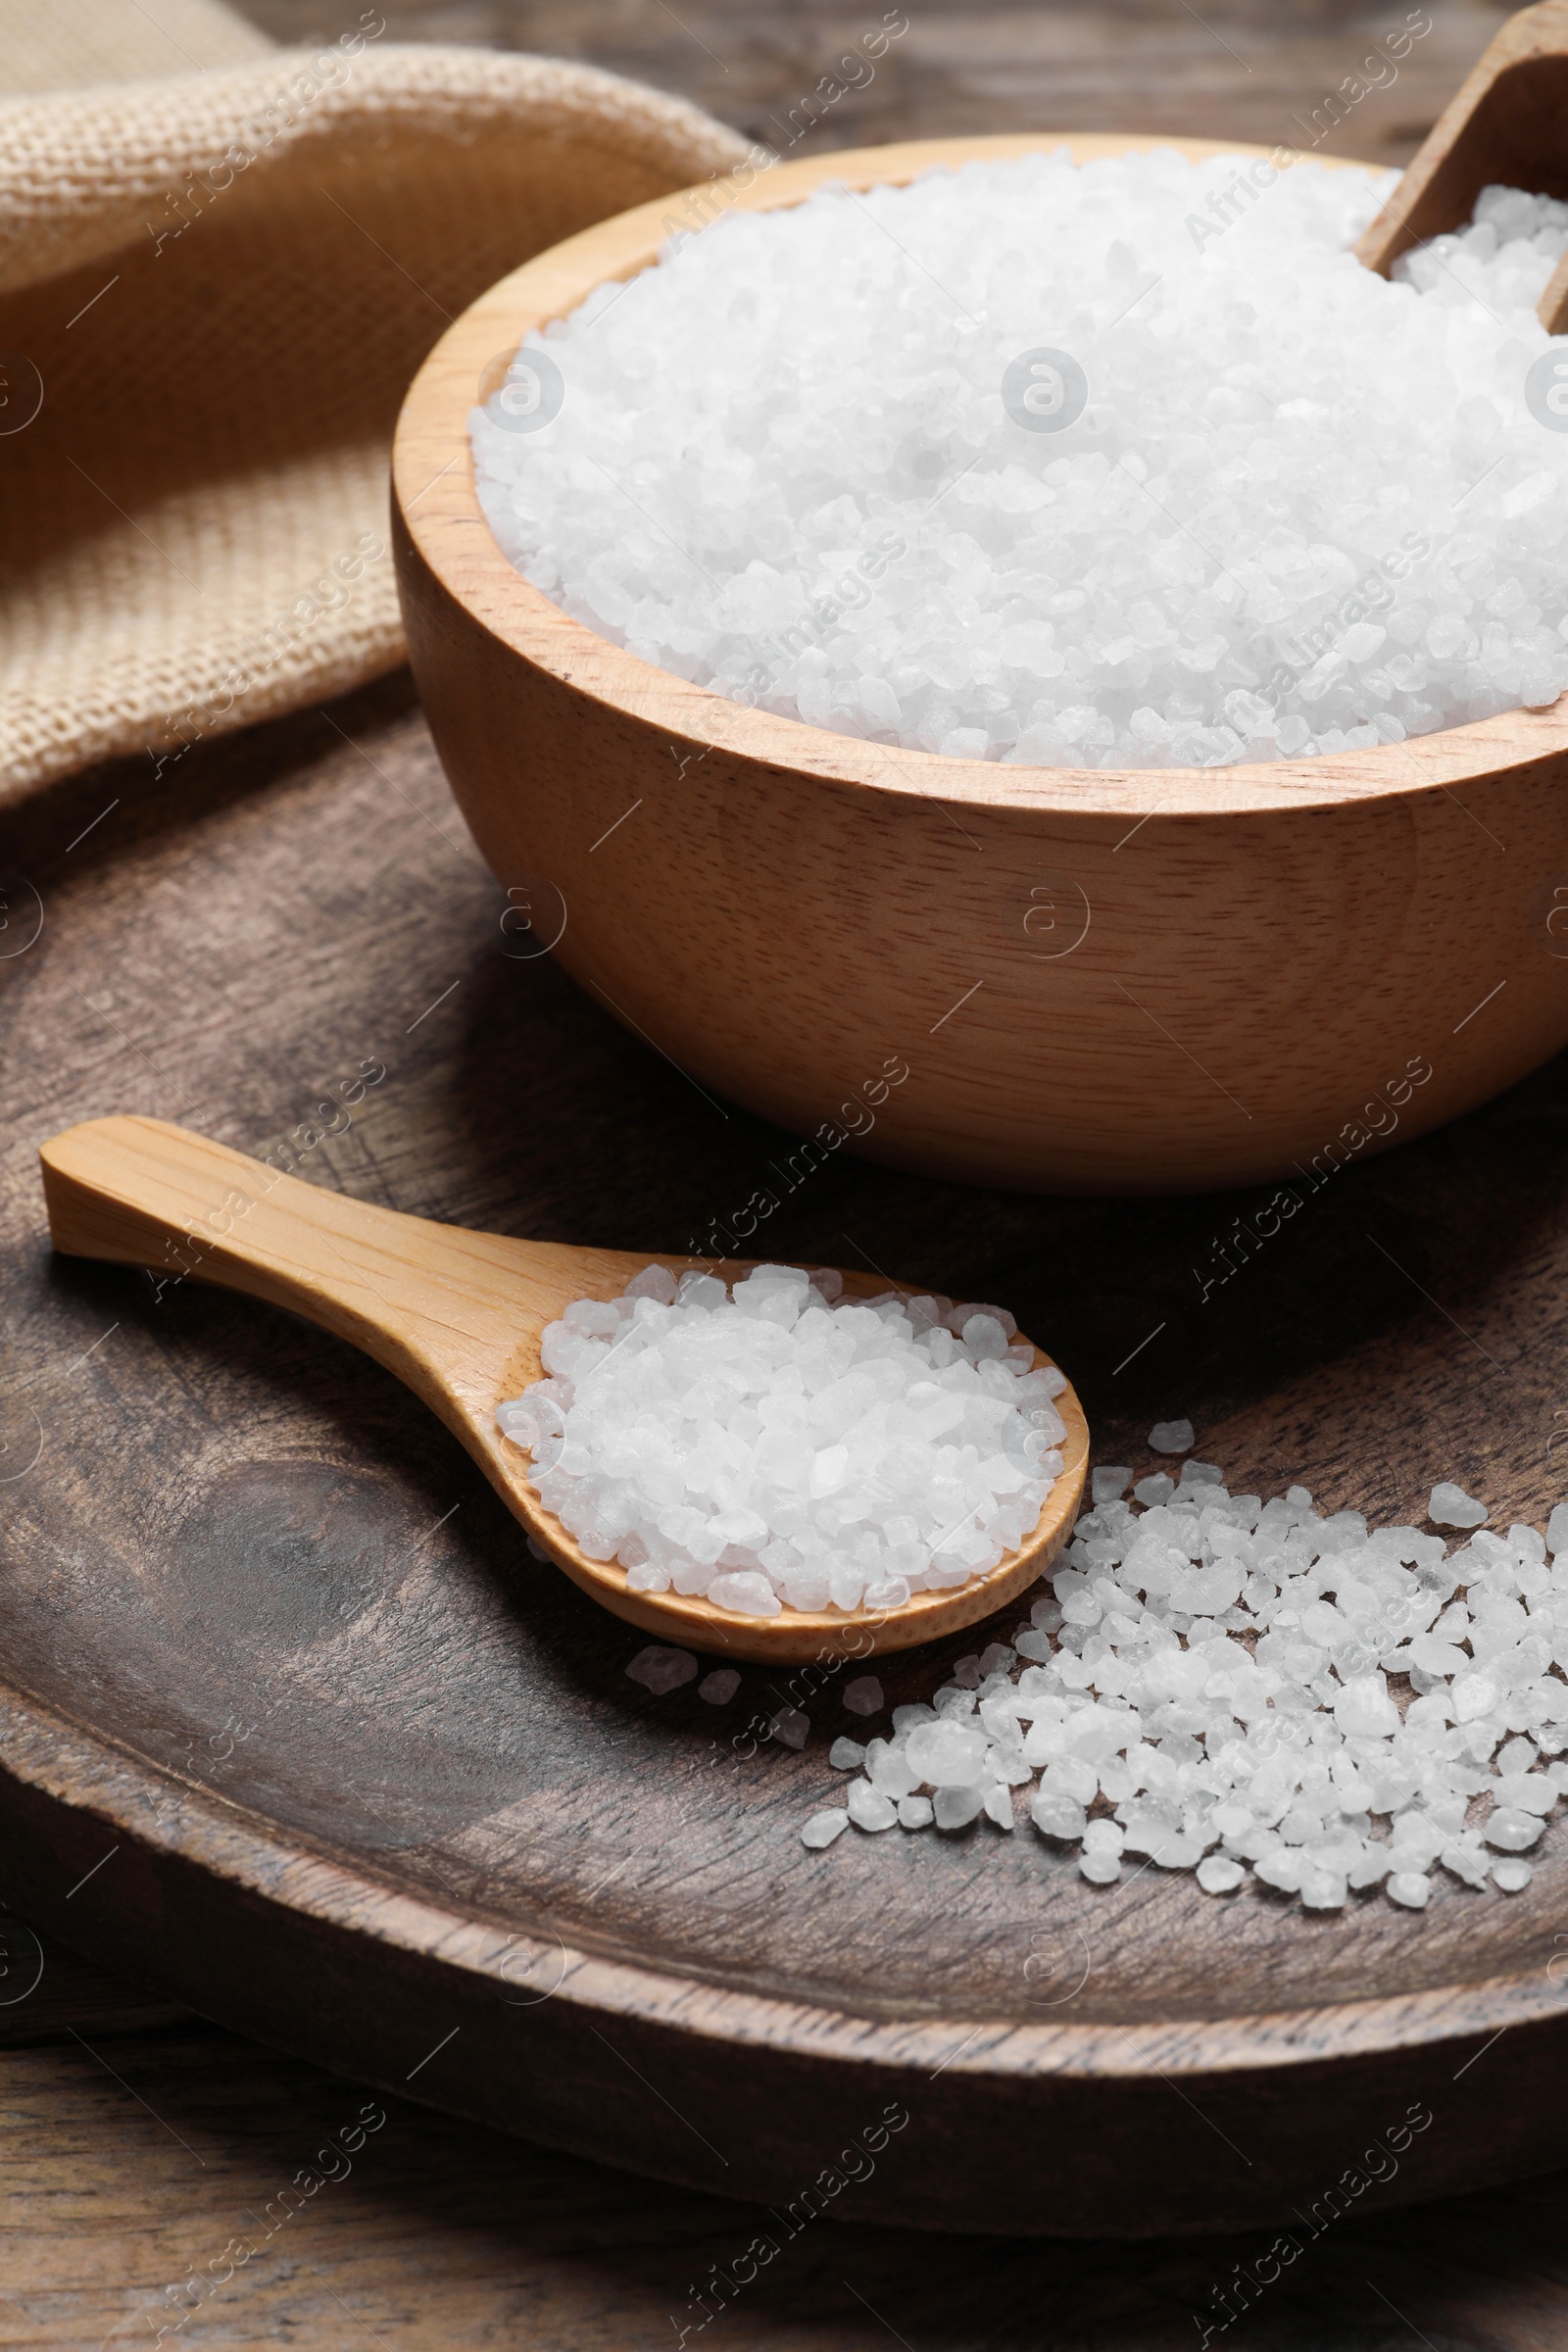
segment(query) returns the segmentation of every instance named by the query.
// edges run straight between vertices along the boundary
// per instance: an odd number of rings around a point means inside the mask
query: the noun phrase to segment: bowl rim
[[[564,318],[600,282],[632,277],[654,263],[683,204],[701,228],[731,213],[788,208],[824,185],[905,184],[928,171],[1066,149],[1078,165],[1127,153],[1173,149],[1192,161],[1223,156],[1314,162],[1328,169],[1378,169],[1355,159],[1243,143],[1144,134],[1035,131],[899,142],[753,167],[753,181],[715,198],[721,175],[625,211],[547,249],[499,280],[458,317],[428,354],[406,394],[393,440],[392,488],[395,513],[415,551],[449,595],[500,644],[574,693],[705,753],[712,749],[787,773],[922,802],[955,802],[1005,815],[1045,810],[1121,818],[1222,815],[1395,803],[1513,772],[1568,750],[1568,693],[1542,710],[1517,709],[1390,745],[1305,759],[1203,768],[1049,768],[954,758],[845,735],[741,703],[650,663],[574,618],[523,578],[493,537],[475,489],[468,420],[486,372],[514,352],[526,331]]]

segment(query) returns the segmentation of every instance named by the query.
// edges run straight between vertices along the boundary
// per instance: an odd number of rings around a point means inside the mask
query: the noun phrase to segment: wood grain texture
[[[1350,104],[1355,150],[1386,166],[1406,163],[1471,68],[1503,12],[1489,0],[1439,0],[1421,13],[1432,27],[1397,61],[1383,46],[1411,12],[1349,0],[1219,0],[1196,12],[1180,0],[922,0],[869,81],[811,121],[808,100],[844,53],[884,21],[881,5],[847,11],[840,0],[774,0],[770,7],[738,9],[723,0],[691,0],[671,17],[656,0],[384,0],[389,38],[429,38],[564,56],[606,67],[699,101],[749,136],[797,153],[896,139],[1055,127],[1091,131],[1113,122],[1134,131],[1311,147],[1344,119],[1352,76],[1364,94]],[[244,0],[244,13],[279,40],[333,39],[342,27],[332,0]]]
[[[37,938],[1,963],[0,1085],[18,1141],[4,1163],[5,1478],[0,1843],[27,1917],[162,1993],[375,2082],[699,2185],[793,2197],[823,2145],[898,2099],[924,2120],[864,2187],[866,2216],[1019,2230],[1197,2229],[1280,2213],[1343,2170],[1345,2147],[1423,2099],[1446,2121],[1415,2140],[1388,2201],[1552,2163],[1564,2147],[1552,2079],[1565,2020],[1552,1967],[1568,1861],[1550,1830],[1533,1887],[1517,1900],[1454,1889],[1420,1919],[1373,1903],[1327,1922],[1263,1897],[1218,1906],[1176,1873],[1095,1890],[1030,1833],[799,1845],[799,1824],[838,1787],[824,1749],[849,1717],[832,1677],[808,1687],[749,1669],[729,1707],[644,1692],[622,1671],[641,1642],[519,1548],[514,1524],[456,1442],[386,1373],[332,1337],[249,1299],[49,1254],[34,1151],[58,1127],[116,1108],[170,1112],[253,1152],[290,1134],[307,1174],[386,1207],[526,1237],[556,1231],[670,1255],[788,1153],[790,1139],[711,1101],[590,1004],[547,956],[513,957],[507,902],[459,829],[424,729],[392,690],[193,756],[176,793],[115,770],[40,803],[10,852],[44,911]],[[1150,1421],[1185,1409],[1237,1487],[1312,1486],[1325,1504],[1408,1520],[1441,1471],[1488,1497],[1499,1525],[1556,1499],[1563,1341],[1565,1077],[1557,1064],[1478,1116],[1385,1158],[1347,1164],[1262,1241],[1257,1197],[1054,1206],[890,1174],[844,1152],[790,1190],[765,1225],[769,1256],[869,1262],[959,1295],[1002,1298],[1057,1343],[1109,1455],[1145,1468]],[[890,1702],[926,1694],[975,1633],[881,1669]],[[812,1726],[800,1755],[766,1737],[776,1707],[798,1698]],[[341,1081],[368,1061],[386,1071],[340,1125]]]
[[[69,2038],[74,2034],[137,2034],[190,2022],[188,2010],[179,2004],[84,1961],[56,1937],[44,1937],[7,1906],[0,1908],[0,2050]]]
[[[487,861],[581,984],[706,1086],[809,1134],[847,1116],[844,1090],[894,1054],[908,1067],[865,1148],[900,1166],[1029,1190],[1161,1192],[1280,1177],[1320,1158],[1379,1087],[1403,1086],[1407,1132],[1440,1124],[1525,1073],[1568,1040],[1566,970],[1540,947],[1552,874],[1568,864],[1568,701],[1364,751],[1211,770],[1050,770],[946,758],[808,727],[672,676],[599,636],[523,580],[491,538],[474,487],[467,418],[525,330],[564,316],[597,285],[646,268],[682,213],[678,201],[642,206],[541,254],[473,304],[435,346],[410,390],[396,433],[394,545],[412,663],[442,762]],[[890,146],[779,164],[734,195],[733,212],[790,205],[829,176],[864,187],[982,155],[999,159],[1059,142],[1043,134]],[[1070,142],[1080,160],[1153,142],[1118,136]]]
[[[1386,205],[1356,249],[1368,267],[1386,276],[1397,257],[1424,239],[1464,226],[1483,188],[1498,182],[1560,198],[1568,193],[1568,7],[1563,0],[1543,0],[1507,19],[1441,117]],[[1559,334],[1568,322],[1568,262],[1567,258],[1556,268],[1538,304],[1539,317],[1549,334]]]
[[[934,1642],[991,1617],[1040,1578],[1067,1542],[1084,1491],[1090,1439],[1070,1382],[1055,1398],[1064,1427],[1061,1469],[1029,1542],[957,1590],[917,1593],[900,1610],[789,1610],[770,1620],[725,1610],[703,1594],[636,1592],[618,1561],[592,1558],[541,1503],[524,1471],[524,1454],[498,1431],[495,1409],[542,1378],[542,1334],[576,1298],[615,1298],[650,1261],[647,1255],[476,1233],[322,1193],[267,1163],[166,1121],[123,1118],[84,1122],[48,1140],[39,1155],[52,1241],[59,1253],[155,1269],[159,1279],[210,1282],[302,1316],[366,1352],[404,1383],[451,1429],[534,1542],[584,1591],[626,1622],[726,1658],[825,1667]],[[676,1275],[698,1267],[733,1284],[758,1262],[687,1257],[667,1263]],[[874,1273],[839,1269],[849,1298],[874,1298],[889,1288]],[[1034,1369],[1054,1363],[1036,1348]]]
[[[789,2352],[881,2352],[900,2339],[919,2352],[1188,2352],[1222,2316],[1214,2297],[1266,2260],[1271,2238],[1253,2235],[1094,2247],[901,2230],[869,2223],[854,2186],[795,2235],[767,2209],[641,2181],[417,2108],[194,2024],[154,2037],[84,2040],[0,2055],[0,2093],[10,2127],[6,2211],[0,2226],[0,2339],[11,2352],[99,2352],[100,2344],[138,2346],[190,2312],[172,2343],[431,2352],[526,2344],[546,2352],[668,2352],[685,2325],[688,2346]],[[1302,2253],[1217,2342],[1259,2352],[1390,2352],[1422,2336],[1445,2352],[1559,2352],[1568,2324],[1568,2178],[1398,2213],[1374,2189],[1314,2238],[1298,2223]],[[745,2270],[745,2251],[765,2231],[781,2249],[700,2333],[701,2291]],[[387,2117],[351,2155],[331,2152],[367,2103]]]

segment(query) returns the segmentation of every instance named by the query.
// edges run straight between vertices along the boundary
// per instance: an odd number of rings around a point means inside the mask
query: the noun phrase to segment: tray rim
[[[1356,2060],[1460,2041],[1533,2022],[1563,2021],[1568,1992],[1542,1964],[1445,1984],[1314,2006],[1138,2020],[1042,2023],[968,2011],[901,2018],[746,1987],[568,1944],[554,1930],[487,1922],[477,1907],[441,1903],[305,1832],[290,1829],[152,1758],[8,1679],[0,1682],[0,1776],[120,1833],[153,1854],[186,1866],[352,1941],[385,1943],[407,1958],[501,1985],[511,1982],[503,1963],[524,1943],[540,1961],[559,1948],[564,1968],[556,1991],[540,1998],[738,2048],[765,2049],[787,2057],[901,2069],[937,2063],[943,2071],[1021,2082],[1037,2078],[1142,2081],[1152,2075],[1196,2077]],[[164,1820],[155,1801],[172,1789],[181,1801]],[[694,1993],[703,1999],[700,2021],[690,2013]]]

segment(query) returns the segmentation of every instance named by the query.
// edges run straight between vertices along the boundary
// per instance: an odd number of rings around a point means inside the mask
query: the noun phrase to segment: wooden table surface
[[[392,2100],[348,2176],[269,2233],[267,2204],[364,2100],[359,2088],[245,2041],[88,1966],[11,1919],[0,1921],[0,2111],[7,2126],[0,2229],[0,2346],[155,2341],[178,2282],[232,2249],[233,2279],[177,2332],[213,2345],[610,2347],[628,2352],[676,2343],[694,2284],[749,2235],[747,2210],[559,2156]],[[340,987],[328,925],[352,908],[400,1004],[402,939],[423,891],[443,891],[482,920],[487,891],[403,680],[335,706],[191,755],[175,795],[153,796],[145,767],[105,770],[48,794],[10,828],[5,864],[65,888],[64,846],[114,797],[122,806],[74,891],[112,890],[133,987],[131,1051],[105,1070],[102,1105],[183,1115],[162,1043],[207,1072],[244,1068],[246,1000],[212,959],[179,975],[137,960],[137,887],[177,868],[181,828],[199,808],[207,869],[230,870],[238,927],[294,939],[274,985],[289,993],[306,1091],[334,1052],[374,1048],[334,1032]],[[910,0],[909,28],[876,74],[812,136],[833,145],[970,129],[1115,126],[1304,145],[1301,123],[1405,12],[1366,15],[1336,0],[1156,0],[1083,8]],[[844,2215],[800,2239],[712,2331],[733,2347],[830,2352],[900,2343],[912,2352],[1046,2345],[1138,2352],[1201,2342],[1211,2296],[1258,2247],[1219,2240],[1102,2245],[902,2235]],[[1228,2334],[1281,2352],[1538,2352],[1568,2345],[1568,2175],[1432,2207],[1345,2218]],[[693,96],[751,134],[779,141],[778,120],[883,12],[786,0],[765,12],[653,0],[382,0],[396,37],[478,42],[581,57]],[[539,1231],[680,1248],[699,1190],[678,1174],[679,1083],[554,976],[540,990],[541,1079],[526,1195]],[[1205,1241],[1232,1203],[1173,1203],[1143,1209],[1135,1278],[1115,1258],[1131,1213],[993,1200],[847,1163],[827,1176],[811,1221],[866,1240],[892,1234],[920,1273],[994,1272],[999,1296],[1023,1256],[1042,1287],[1050,1276],[1040,1231],[1104,1253],[1102,1316],[1073,1334],[1103,1402],[1125,1321],[1144,1313],[1149,1266]],[[1512,1201],[1467,1200],[1463,1154],[1438,1146],[1358,1173],[1424,1229],[1425,1249],[1459,1241],[1507,1292],[1497,1234],[1557,1216],[1555,1170],[1527,1157]],[[1492,9],[1442,5],[1392,84],[1364,99],[1332,144],[1379,161],[1402,162],[1496,24]],[[426,1036],[420,1085],[446,1094],[446,1136],[484,1116],[485,1059],[471,1029],[452,1047]],[[354,868],[316,885],[322,931],[286,917],[311,886],[286,854],[292,825],[336,804]],[[337,33],[337,0],[248,0],[247,14],[280,40]],[[438,1157],[422,1172],[404,1166],[397,1204],[462,1219],[467,1206]],[[1351,1284],[1337,1231],[1325,1236],[1313,1275],[1284,1280],[1282,1305],[1304,1312],[1312,1282]],[[1398,1332],[1431,1310],[1365,1281],[1361,1326]],[[742,1173],[767,1132],[740,1120],[703,1174]],[[592,1200],[581,1189],[593,1151],[647,1155]],[[607,1113],[605,1080],[623,1081],[645,1121],[642,1146]],[[1557,1070],[1525,1088],[1536,1135],[1565,1090]],[[1192,1394],[1219,1399],[1226,1381],[1219,1359],[1194,1360]],[[282,1097],[252,1116],[256,1142],[296,1115]],[[373,1130],[346,1181],[377,1185]],[[25,1183],[30,1131],[8,1152],[10,1181]],[[1134,1418],[1161,1398],[1127,1396]],[[104,1053],[84,1023],[81,1054]]]

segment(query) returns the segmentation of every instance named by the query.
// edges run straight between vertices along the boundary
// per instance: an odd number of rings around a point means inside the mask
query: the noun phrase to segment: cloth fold
[[[688,104],[593,70],[530,57],[389,43],[373,8],[330,45],[277,50],[213,0],[160,0],[158,24],[136,39],[122,0],[55,0],[45,37],[10,45],[24,0],[0,0],[0,77],[23,79],[74,59],[94,74],[137,77],[0,101],[0,805],[94,760],[146,750],[156,771],[202,738],[346,689],[398,664],[403,653],[386,532],[390,431],[409,379],[449,319],[512,266],[598,219],[728,168],[747,152],[743,140]],[[172,39],[200,69],[162,74]]]

